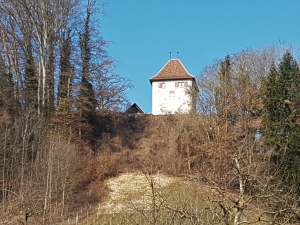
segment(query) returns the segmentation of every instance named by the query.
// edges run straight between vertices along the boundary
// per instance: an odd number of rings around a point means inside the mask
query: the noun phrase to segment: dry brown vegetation
[[[98,136],[93,143],[82,140],[75,132],[67,133],[58,129],[59,125],[53,125],[48,128],[44,121],[35,118],[33,112],[25,112],[25,117],[2,120],[1,127],[3,134],[1,144],[2,179],[1,198],[2,215],[1,220],[5,224],[13,224],[18,222],[26,224],[55,224],[61,221],[86,221],[87,215],[91,217],[99,212],[99,205],[107,201],[111,191],[106,183],[107,179],[131,172],[141,172],[145,174],[163,174],[175,177],[180,177],[191,182],[200,187],[210,187],[215,194],[206,204],[211,203],[208,214],[218,216],[217,224],[232,224],[236,220],[235,224],[245,219],[244,214],[250,211],[255,212],[255,216],[250,216],[249,222],[266,223],[262,218],[267,218],[271,221],[281,215],[291,215],[297,211],[297,201],[287,194],[281,195],[280,185],[272,184],[266,170],[268,156],[258,152],[261,143],[247,130],[258,118],[242,118],[234,125],[227,121],[215,116],[201,116],[197,113],[158,116],[142,115],[106,114],[100,117],[103,124]],[[164,205],[165,209],[171,210],[168,215],[194,213],[191,205],[182,212],[178,209],[186,202],[182,199],[177,203],[179,208],[173,209],[171,204]],[[145,182],[145,186],[151,188],[151,182]],[[283,221],[289,221],[290,217],[283,217]],[[152,187],[156,191],[160,187]],[[185,188],[185,194],[190,192]],[[124,224],[133,224],[128,221]],[[240,129],[237,133],[236,126]],[[148,216],[148,211],[143,212]]]
[[[103,39],[96,18],[100,18],[97,1],[69,0],[11,0],[0,2],[0,205],[0,224],[77,224],[83,222],[89,225],[89,218],[97,214],[100,205],[107,201],[110,191],[106,182],[125,173],[136,172],[145,174],[151,194],[150,208],[140,209],[135,204],[136,212],[122,214],[113,223],[118,224],[237,224],[270,222],[274,224],[299,223],[299,187],[289,187],[280,179],[274,179],[269,169],[271,149],[266,153],[262,147],[263,138],[258,138],[262,124],[262,90],[271,65],[276,65],[287,48],[283,46],[272,46],[258,50],[248,49],[220,60],[205,68],[197,79],[199,92],[187,90],[194,97],[193,105],[197,105],[196,111],[184,114],[158,116],[144,115],[127,115],[120,113],[129,102],[125,91],[133,87],[130,80],[115,73],[116,62],[106,53],[107,42]],[[165,197],[155,182],[154,175],[158,173],[191,181],[193,188],[183,188],[180,180]],[[209,187],[214,196],[204,201],[202,187]],[[256,215],[247,217],[249,211]],[[205,197],[210,196],[205,188]],[[193,195],[186,194],[193,189]],[[97,224],[106,224],[98,221],[93,221]],[[112,223],[109,217],[108,224]]]
[[[81,223],[92,224],[217,224],[236,225],[245,223],[260,224],[290,224],[299,222],[299,198],[294,189],[283,189],[283,183],[273,178],[269,169],[269,155],[262,151],[262,139],[255,136],[262,125],[261,113],[261,87],[271,61],[273,52],[269,49],[260,52],[248,50],[234,56],[230,71],[225,59],[205,69],[199,80],[198,109],[187,114],[181,114],[157,116],[147,115],[130,115],[104,110],[92,111],[88,121],[83,121],[80,115],[80,110],[71,110],[67,103],[58,105],[52,116],[45,117],[38,114],[35,108],[16,106],[14,100],[7,101],[9,92],[1,92],[0,123],[1,138],[0,143],[0,211],[0,224],[77,224]],[[142,195],[130,192],[129,196],[120,199],[114,196],[115,186],[108,187],[114,182],[125,184],[124,177],[128,180],[132,173],[136,174],[129,185],[139,186],[148,191],[146,202],[142,202]],[[119,207],[117,203],[125,199],[132,207],[130,212],[123,212],[121,205],[115,217],[100,210],[115,199],[113,206]],[[159,173],[171,181],[163,187],[159,186],[156,177]],[[139,182],[144,178],[145,182]]]
[[[277,184],[272,184],[266,170],[268,156],[263,154],[259,153],[260,141],[254,138],[252,133],[247,134],[246,128],[252,126],[251,119],[242,118],[240,123],[233,125],[214,116],[201,116],[197,113],[158,116],[113,114],[103,116],[101,121],[109,120],[106,126],[101,127],[101,135],[95,138],[95,143],[85,142],[72,132],[73,136],[68,136],[54,125],[48,128],[43,120],[36,119],[33,112],[25,112],[26,117],[2,120],[1,127],[3,135],[1,143],[1,179],[2,183],[1,194],[1,220],[5,224],[13,224],[18,222],[26,224],[55,224],[61,221],[86,221],[87,215],[91,217],[99,212],[99,205],[106,203],[112,190],[106,182],[108,178],[117,177],[121,174],[135,172],[141,172],[148,175],[163,174],[188,180],[199,187],[208,187],[212,189],[213,196],[206,203],[210,206],[208,214],[218,216],[217,224],[232,224],[245,219],[244,214],[251,211],[256,213],[250,217],[249,222],[262,223],[262,218],[267,218],[271,221],[282,215],[291,215],[297,211],[297,201],[287,194],[283,195]],[[168,215],[193,214],[194,207],[186,208],[182,211],[178,210],[186,204],[183,198],[175,204],[180,208],[173,208],[172,204],[164,204],[165,210],[170,210]],[[142,185],[155,191],[159,190],[159,186],[151,186],[151,179]],[[234,126],[238,126],[241,132],[236,132]],[[289,217],[283,217],[282,221],[289,221]],[[161,200],[162,196],[154,195]],[[143,186],[136,182],[135,186]],[[190,190],[185,189],[185,195]],[[138,209],[138,204],[132,204]],[[177,186],[180,190],[180,181]]]
[[[246,115],[233,124],[225,120],[221,120],[216,117],[200,116],[196,113],[191,113],[186,115],[140,116],[138,123],[144,122],[143,134],[138,133],[135,142],[135,149],[130,149],[124,145],[120,146],[120,151],[110,155],[114,160],[119,173],[123,173],[141,171],[147,174],[154,174],[161,173],[184,178],[200,186],[207,185],[213,190],[214,196],[211,201],[216,213],[223,221],[218,220],[218,224],[239,224],[244,218],[245,213],[254,212],[248,221],[259,224],[270,223],[276,220],[280,223],[291,222],[294,215],[299,212],[298,199],[292,197],[293,193],[284,193],[280,188],[281,184],[272,182],[272,178],[268,172],[268,155],[260,153],[261,140],[254,138],[255,126],[260,123],[258,118]],[[135,128],[133,123],[130,128]],[[236,132],[238,126],[239,132]]]

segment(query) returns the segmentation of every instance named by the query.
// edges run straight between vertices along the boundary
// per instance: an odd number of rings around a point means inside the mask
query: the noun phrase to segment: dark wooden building
[[[136,103],[135,102],[132,106],[127,109],[124,113],[131,114],[142,114],[144,113]]]

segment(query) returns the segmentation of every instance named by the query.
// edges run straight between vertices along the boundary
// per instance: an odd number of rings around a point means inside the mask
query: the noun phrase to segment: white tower
[[[189,74],[179,59],[170,59],[160,71],[156,75],[149,79],[152,86],[152,114],[155,115],[167,114],[168,113],[173,114],[177,112],[186,113],[190,111],[193,107],[192,100],[192,96],[188,90],[191,90],[191,87],[196,87],[195,77]]]

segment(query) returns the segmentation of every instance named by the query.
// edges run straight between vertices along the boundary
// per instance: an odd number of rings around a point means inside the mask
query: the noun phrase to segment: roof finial
[[[178,50],[177,52],[177,58],[180,58],[178,56],[179,54]]]
[[[170,59],[171,61],[171,56],[172,52],[170,52]]]

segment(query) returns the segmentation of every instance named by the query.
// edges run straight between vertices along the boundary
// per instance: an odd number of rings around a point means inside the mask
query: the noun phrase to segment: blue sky
[[[172,58],[176,58],[179,51],[179,58],[191,75],[198,77],[205,66],[210,64],[216,59],[223,59],[226,54],[233,54],[247,48],[252,48],[256,49],[281,42],[292,44],[295,48],[300,49],[300,0],[107,0],[105,9],[107,16],[101,18],[101,29],[104,40],[112,42],[108,48],[108,54],[117,60],[116,73],[131,80],[135,88],[128,91],[127,95],[131,103],[137,103],[144,112],[151,112],[151,86],[149,79],[161,69],[169,59],[172,51]]]

